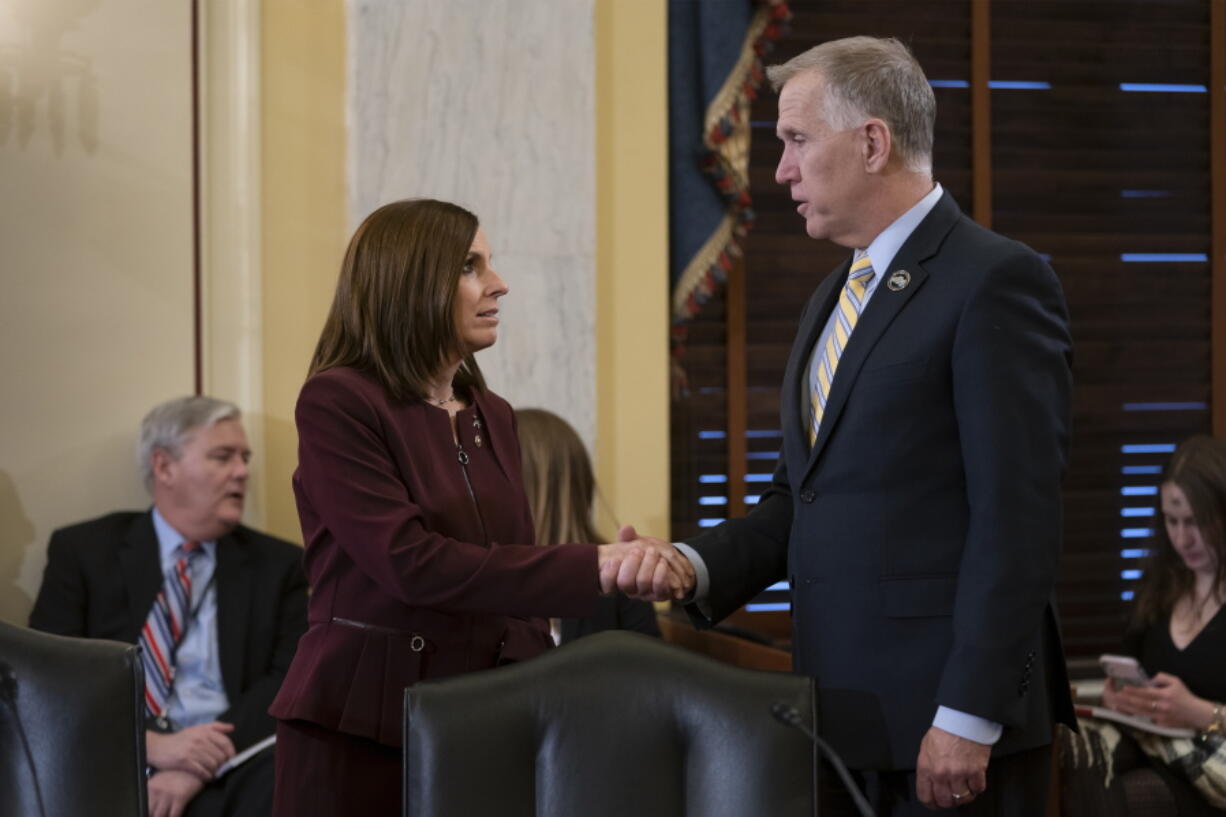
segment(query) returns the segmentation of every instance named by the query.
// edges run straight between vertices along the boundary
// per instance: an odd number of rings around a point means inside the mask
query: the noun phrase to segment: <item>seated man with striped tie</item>
[[[268,749],[221,776],[216,773],[224,762],[275,731],[267,711],[305,629],[306,585],[298,546],[241,526],[251,453],[236,405],[207,397],[184,397],[156,406],[142,421],[138,451],[140,464],[154,507],[144,512],[119,512],[57,530],[50,539],[46,572],[29,621],[32,628],[68,636],[104,638],[141,644],[145,670],[150,813],[152,817],[267,815],[271,808],[273,763]]]

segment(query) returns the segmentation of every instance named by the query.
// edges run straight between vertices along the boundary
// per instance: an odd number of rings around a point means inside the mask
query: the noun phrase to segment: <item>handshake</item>
[[[619,530],[617,542],[598,546],[598,562],[601,591],[606,594],[620,591],[631,598],[653,601],[682,600],[692,592],[695,585],[695,573],[692,563],[669,542],[653,537],[639,537],[632,526],[624,526]]]

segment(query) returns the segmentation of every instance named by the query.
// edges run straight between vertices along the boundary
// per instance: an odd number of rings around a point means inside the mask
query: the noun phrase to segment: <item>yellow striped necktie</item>
[[[851,267],[848,280],[841,292],[835,311],[835,320],[821,354],[813,360],[809,373],[810,407],[809,442],[811,447],[815,442],[839,360],[862,311],[868,286],[874,274],[870,259],[866,252],[858,251]]]

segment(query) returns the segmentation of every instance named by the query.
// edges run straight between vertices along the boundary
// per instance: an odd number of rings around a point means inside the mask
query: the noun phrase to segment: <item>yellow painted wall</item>
[[[299,543],[301,534],[290,482],[297,460],[297,442],[293,419],[294,405],[330,301],[347,237],[346,215],[345,60],[345,0],[264,0],[261,19],[262,101],[262,336],[265,425],[264,477],[267,481],[266,530]]]
[[[667,14],[665,0],[596,0],[597,321],[597,476],[611,506],[618,509],[622,522],[636,525],[641,532],[666,537],[669,533],[668,261],[667,116]]]

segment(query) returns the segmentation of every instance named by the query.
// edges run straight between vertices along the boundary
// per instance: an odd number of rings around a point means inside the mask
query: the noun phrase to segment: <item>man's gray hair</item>
[[[236,405],[227,401],[205,396],[188,396],[172,399],[155,407],[142,419],[137,450],[138,463],[146,489],[152,491],[153,484],[152,455],[155,450],[163,450],[177,460],[188,439],[196,430],[210,428],[221,421],[241,418],[241,412]]]
[[[889,126],[895,149],[909,171],[931,174],[933,136],[936,111],[935,96],[924,72],[907,47],[897,39],[856,36],[822,43],[782,64],[768,67],[765,72],[774,90],[779,91],[786,82],[801,73],[816,72],[825,85],[825,110],[814,111],[818,117],[835,130],[855,128],[869,118],[879,118]]]

